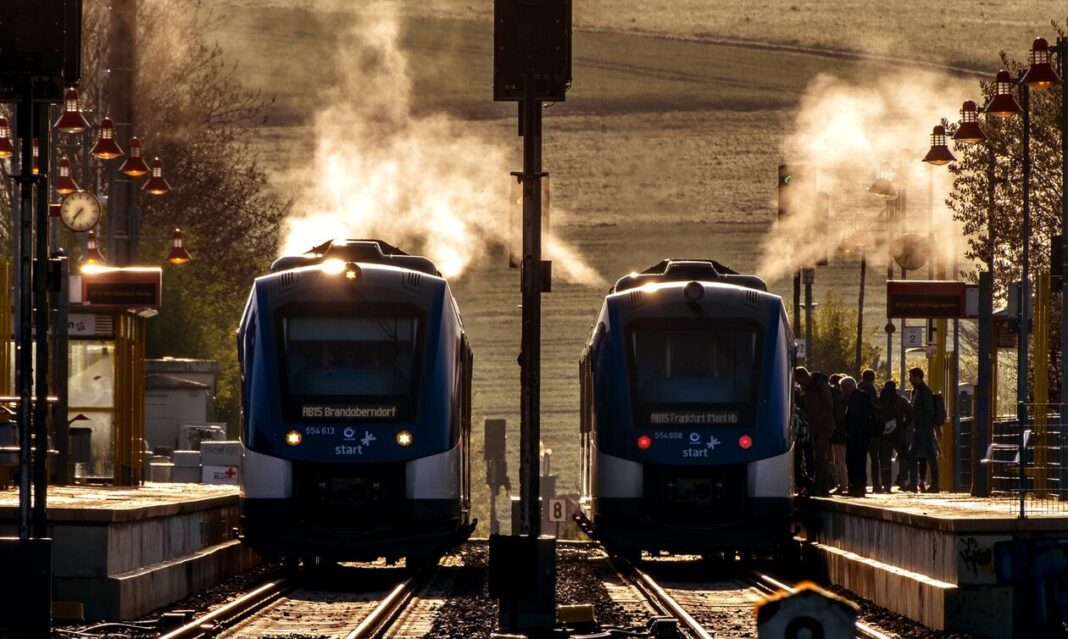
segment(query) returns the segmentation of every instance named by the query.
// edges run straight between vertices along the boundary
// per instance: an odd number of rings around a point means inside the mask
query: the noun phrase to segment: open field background
[[[865,49],[980,68],[995,68],[998,47],[1014,45],[1021,56],[1035,32],[1046,32],[1057,2],[949,2],[939,6],[942,18],[931,17],[930,5],[909,1],[888,5],[871,2],[832,3],[793,2],[587,0],[575,3],[574,84],[567,101],[546,110],[544,164],[552,176],[553,227],[608,281],[667,257],[710,257],[745,272],[757,268],[757,248],[775,218],[775,178],[784,140],[806,86],[821,72],[854,79],[885,73],[891,64],[807,52],[723,44],[715,39],[733,38],[839,49]],[[216,5],[226,17],[215,33],[227,53],[238,59],[244,84],[274,98],[268,125],[258,131],[255,146],[277,189],[293,193],[299,186],[289,169],[309,160],[312,116],[324,91],[350,70],[337,62],[335,54],[351,8],[338,11],[335,4],[269,0],[227,0]],[[437,1],[399,3],[404,17],[400,40],[413,79],[413,114],[445,113],[460,129],[507,151],[515,170],[521,166],[513,105],[491,102],[492,2]],[[519,276],[497,250],[497,259],[484,260],[452,282],[475,350],[476,439],[480,450],[482,418],[501,417],[509,419],[510,474],[517,489]],[[544,300],[542,432],[563,492],[577,489],[577,361],[607,285],[592,287],[557,282]],[[849,304],[856,304],[857,263],[835,261],[817,272],[816,300],[832,289]],[[871,267],[865,326],[873,342],[884,346],[883,266]],[[875,214],[881,203],[866,199],[834,203],[837,211]],[[768,282],[774,292],[789,297],[789,281]],[[501,216],[506,215],[507,175],[501,175]],[[927,142],[923,131],[901,144],[919,148]],[[479,516],[485,519],[485,492],[477,498]],[[476,483],[483,492],[482,473],[476,464]]]

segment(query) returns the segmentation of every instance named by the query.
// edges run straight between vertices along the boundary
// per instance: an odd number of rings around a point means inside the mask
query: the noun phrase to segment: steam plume
[[[910,70],[881,76],[874,84],[869,77],[858,83],[820,74],[805,91],[793,129],[784,143],[784,156],[794,162],[806,164],[812,178],[817,178],[818,189],[831,195],[831,222],[813,208],[806,208],[791,217],[777,221],[764,241],[759,271],[767,280],[776,280],[827,255],[834,255],[844,235],[856,233],[867,241],[866,252],[870,262],[887,259],[886,232],[881,202],[866,191],[880,166],[895,170],[895,186],[907,193],[908,208],[903,231],[927,235],[928,191],[930,187],[933,203],[934,252],[946,265],[961,257],[964,243],[960,229],[945,204],[953,179],[944,167],[930,167],[921,161],[929,147],[931,129],[944,118],[955,120],[961,103],[978,91],[974,81],[965,81],[947,75]]]
[[[378,237],[431,258],[445,277],[456,277],[487,256],[492,247],[508,245],[508,212],[509,162],[503,150],[474,133],[468,124],[442,114],[420,115],[413,112],[407,56],[400,49],[400,20],[395,5],[379,3],[356,12],[339,12],[336,19],[351,19],[353,23],[339,41],[337,67],[344,72],[324,98],[325,105],[314,117],[315,144],[312,161],[288,182],[306,185],[296,196],[293,216],[288,220],[282,250],[284,254],[301,253],[327,239],[345,237]],[[545,250],[559,275],[570,282],[602,286],[604,280],[558,237],[547,240]]]

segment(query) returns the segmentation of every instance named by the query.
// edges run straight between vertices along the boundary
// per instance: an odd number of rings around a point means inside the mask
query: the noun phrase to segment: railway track
[[[623,580],[640,593],[657,614],[670,616],[676,619],[682,632],[692,639],[755,639],[758,635],[752,607],[765,596],[781,591],[796,592],[795,588],[768,575],[755,571],[743,572],[734,577],[716,581],[693,581],[689,579],[658,579],[622,558],[610,558],[610,562]],[[856,636],[865,639],[890,639],[890,637],[864,623],[857,621]]]
[[[341,568],[331,574],[318,574],[284,578],[263,584],[235,600],[162,635],[160,639],[257,639],[269,635],[303,635],[334,639],[397,639],[408,636],[407,632],[393,633],[393,627],[406,612],[408,626],[425,624],[421,617],[406,610],[416,594],[432,580],[438,569],[437,565],[423,567],[396,584],[401,575],[399,569],[383,570],[360,576],[357,569]],[[362,577],[359,585],[354,584],[354,576]]]

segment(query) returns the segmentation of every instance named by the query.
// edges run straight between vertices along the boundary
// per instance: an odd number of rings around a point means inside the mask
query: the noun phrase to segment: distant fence
[[[973,446],[973,419],[962,417],[958,444],[957,469],[961,489],[967,492],[972,484],[972,460],[978,452],[981,467],[990,473],[991,498],[1005,500],[1006,508],[1023,516],[1060,513],[1068,513],[1068,470],[1062,464],[1060,404],[1027,405],[1028,416],[1022,428],[1016,416],[1001,416],[993,422],[990,445],[984,450],[976,451]]]

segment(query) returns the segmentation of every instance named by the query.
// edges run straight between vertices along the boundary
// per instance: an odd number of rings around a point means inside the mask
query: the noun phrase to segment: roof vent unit
[[[766,292],[767,287],[764,281],[757,276],[740,274],[721,264],[711,260],[689,259],[669,259],[652,266],[641,273],[630,274],[619,279],[616,283],[611,292],[620,292],[652,283],[681,282],[698,281],[723,283]]]
[[[317,264],[328,259],[336,259],[348,262],[379,264],[389,265],[440,277],[440,273],[428,258],[410,255],[384,241],[373,240],[332,240],[313,248],[303,255],[282,257],[275,260],[271,267],[271,272],[278,272]]]

